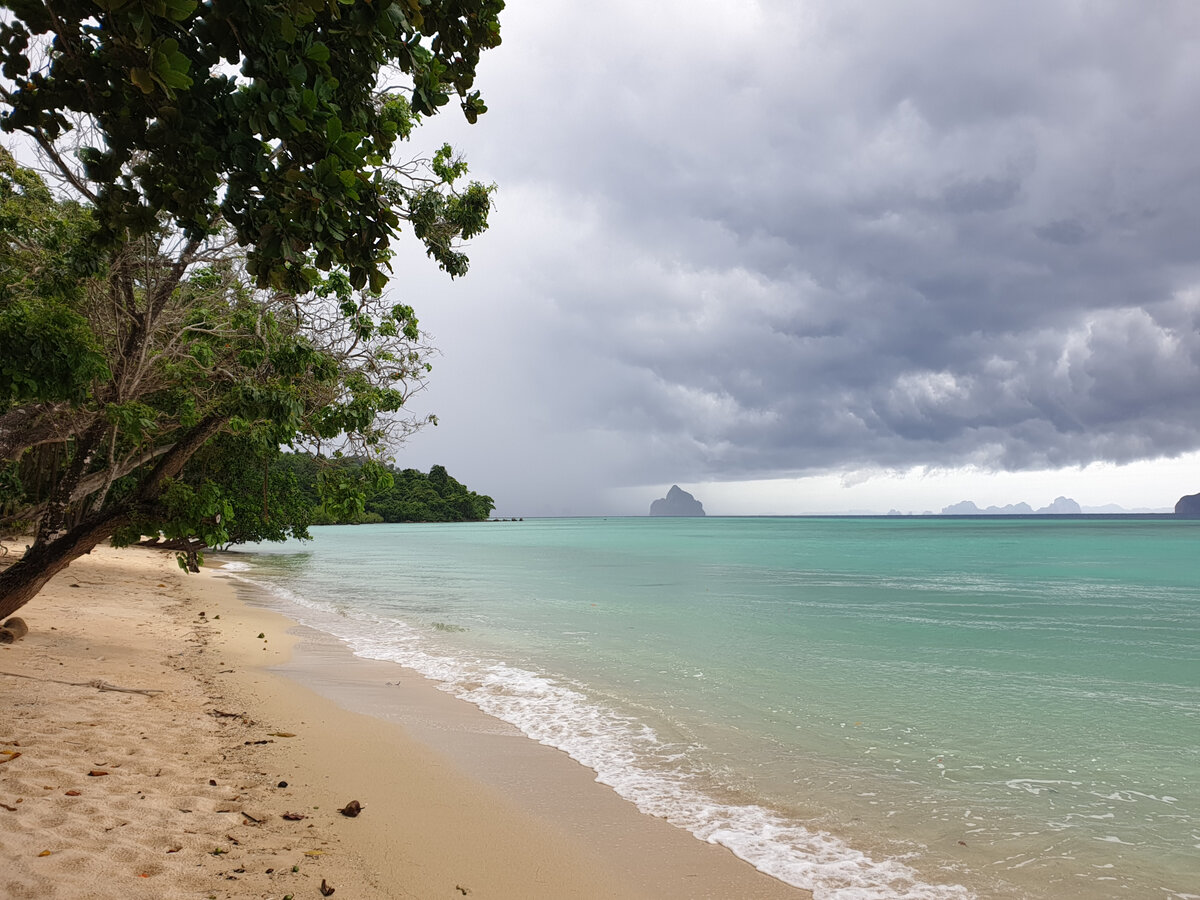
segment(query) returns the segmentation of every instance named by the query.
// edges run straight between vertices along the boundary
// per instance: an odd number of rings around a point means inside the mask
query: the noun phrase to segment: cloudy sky
[[[1046,505],[1062,492],[1086,505],[1165,506],[1200,488],[1200,4],[1194,2],[882,0],[613,0],[603,5],[513,0],[502,17],[504,46],[484,56],[478,83],[491,110],[473,128],[441,115],[414,136],[421,150],[447,138],[465,153],[476,176],[499,185],[492,229],[471,246],[472,272],[453,284],[416,253],[401,254],[393,294],[414,305],[441,352],[420,406],[442,420],[405,446],[397,462],[423,468],[438,461],[476,490],[493,494],[503,515],[641,513],[674,482],[692,491],[715,513],[935,510],[959,500]]]

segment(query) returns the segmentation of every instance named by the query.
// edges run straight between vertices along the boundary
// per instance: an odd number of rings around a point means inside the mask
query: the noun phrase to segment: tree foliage
[[[36,523],[36,542],[19,563],[0,573],[0,617],[25,603],[52,574],[103,539],[128,542],[147,534],[214,545],[240,539],[283,537],[303,529],[303,496],[286,471],[273,468],[281,444],[311,446],[325,453],[379,454],[422,423],[403,414],[404,402],[424,382],[428,354],[412,307],[384,300],[393,237],[406,227],[452,278],[468,269],[461,243],[486,229],[491,187],[465,180],[466,166],[445,146],[426,160],[396,158],[417,124],[456,97],[469,121],[486,110],[473,83],[480,52],[498,44],[500,0],[153,0],[7,0],[0,14],[0,127],[36,148],[52,185],[0,147],[0,410],[0,524]]]
[[[280,457],[273,469],[294,476],[298,490],[311,505],[310,524],[357,524],[375,522],[454,522],[487,520],[495,506],[493,498],[472,491],[448,474],[444,466],[434,465],[428,474],[409,468],[403,469],[369,460],[350,458],[323,460],[306,453],[290,453]]]
[[[259,283],[302,293],[313,284],[316,269],[345,268],[354,288],[384,289],[387,246],[403,219],[415,214],[414,231],[428,233],[427,250],[453,275],[465,271],[466,259],[438,237],[444,221],[468,239],[484,227],[488,205],[486,188],[477,185],[448,200],[430,181],[396,178],[405,168],[392,157],[420,117],[434,114],[455,95],[470,122],[487,109],[473,85],[480,52],[498,45],[501,0],[236,0],[202,4],[192,0],[58,0],[54,3],[8,0],[11,17],[0,25],[0,71],[8,83],[0,93],[10,107],[1,120],[4,131],[26,133],[68,168],[59,143],[74,129],[81,137],[72,183],[100,212],[101,237],[118,244],[158,230],[166,220],[190,239],[204,239],[220,222],[248,249],[248,266]],[[387,89],[391,77],[408,81],[408,92]]]

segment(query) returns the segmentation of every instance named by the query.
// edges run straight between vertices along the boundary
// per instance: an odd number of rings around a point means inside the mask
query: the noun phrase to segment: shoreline
[[[322,879],[348,897],[807,897],[811,895],[762,873],[729,852],[636,809],[562,752],[537,743],[399,664],[356,658],[339,640],[297,624],[280,612],[247,602],[219,568],[185,577],[171,556],[147,550],[102,548],[75,562],[19,613],[32,626],[29,636],[0,650],[0,748],[12,762],[0,762],[0,852],[14,862],[0,877],[0,892],[10,897],[316,897]],[[142,694],[96,690],[94,681],[160,691]],[[349,819],[336,811],[353,799],[363,804],[361,816]]]

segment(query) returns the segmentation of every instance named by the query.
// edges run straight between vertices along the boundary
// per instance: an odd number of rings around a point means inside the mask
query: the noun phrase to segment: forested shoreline
[[[371,471],[375,464],[356,459],[321,460],[308,453],[284,453],[273,466],[283,473],[294,475],[298,493],[309,506],[309,525],[358,524],[408,522],[454,522],[486,520],[496,505],[492,498],[471,490],[450,475],[442,465],[433,465],[428,474],[412,468],[401,469],[388,464]],[[352,487],[364,497],[362,506],[327,504],[322,497],[322,489],[335,495],[340,487]]]

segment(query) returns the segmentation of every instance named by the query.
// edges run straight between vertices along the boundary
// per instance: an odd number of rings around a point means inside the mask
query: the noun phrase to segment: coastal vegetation
[[[380,472],[377,464],[370,460],[348,459],[322,461],[306,453],[282,454],[276,467],[282,476],[293,475],[300,495],[310,508],[309,523],[314,525],[413,522],[453,522],[486,520],[495,506],[493,499],[471,490],[451,476],[442,465],[433,465],[428,474],[412,468],[400,469],[385,463]],[[345,497],[345,502],[336,502],[339,497]]]
[[[0,573],[0,620],[22,606],[58,571],[105,540],[126,545],[150,534],[187,552],[240,539],[277,539],[300,533],[310,501],[282,461],[280,447],[307,448],[322,459],[365,458],[357,476],[324,479],[323,508],[338,517],[382,493],[391,475],[379,461],[415,428],[433,420],[406,413],[406,402],[427,376],[429,352],[412,306],[383,296],[392,270],[391,239],[407,229],[451,278],[468,271],[462,243],[486,230],[493,188],[466,178],[466,164],[446,145],[426,158],[401,153],[417,125],[456,98],[471,123],[487,109],[473,83],[480,52],[499,44],[500,0],[315,0],[228,4],[175,0],[154,4],[107,1],[69,4],[9,3],[0,24],[0,124],[10,149],[0,148],[0,514],[0,529],[31,529],[36,538],[22,559]],[[17,156],[37,155],[36,169]]]

